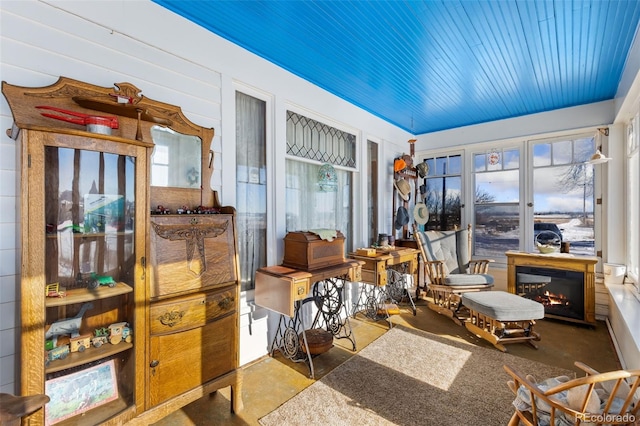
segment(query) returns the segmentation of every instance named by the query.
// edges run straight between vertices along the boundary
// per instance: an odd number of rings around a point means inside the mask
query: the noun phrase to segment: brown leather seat
[[[5,393],[0,393],[0,424],[3,426],[20,426],[22,417],[33,413],[44,406],[51,399],[46,395],[17,396]]]

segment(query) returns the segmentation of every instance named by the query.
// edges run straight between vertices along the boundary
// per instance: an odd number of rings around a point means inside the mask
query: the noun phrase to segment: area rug
[[[450,340],[433,334],[400,326],[395,326],[348,360],[258,421],[262,426],[355,425],[506,425],[513,413],[512,403],[514,396],[506,385],[509,376],[503,371],[503,365],[507,364],[524,374],[531,374],[540,379],[561,375],[575,376],[573,372],[535,362],[498,351]]]

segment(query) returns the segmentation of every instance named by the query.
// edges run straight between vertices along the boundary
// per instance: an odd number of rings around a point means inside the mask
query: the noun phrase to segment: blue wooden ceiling
[[[640,19],[640,0],[546,0],[344,1],[206,1],[152,0],[157,3],[334,94],[414,134],[420,134],[612,99],[615,95]],[[203,54],[217,54],[203,46]]]

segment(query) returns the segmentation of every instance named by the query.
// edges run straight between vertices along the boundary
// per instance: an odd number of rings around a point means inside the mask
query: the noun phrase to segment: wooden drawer
[[[391,256],[384,254],[378,254],[375,256],[361,256],[350,253],[350,257],[358,260],[362,262],[362,264],[359,278],[351,276],[353,273],[357,275],[357,271],[350,271],[350,281],[354,282],[362,282],[374,285],[383,286],[387,284],[387,276],[386,265],[387,261]]]
[[[348,280],[351,282],[361,282],[362,280],[362,270],[359,264],[349,269],[348,276]]]
[[[213,322],[201,327],[181,332],[151,337],[150,342],[150,358],[148,375],[149,379],[149,405],[153,407],[173,397],[203,384],[235,369],[237,364],[237,348],[238,342],[236,313]]]
[[[203,289],[225,286],[237,280],[237,274],[233,215],[217,214],[213,215],[165,215],[151,216],[149,269],[150,277],[150,298],[155,299]]]
[[[200,293],[151,304],[150,312],[150,331],[151,335],[167,334],[203,326],[221,317],[235,312],[237,304],[235,286],[226,290],[206,293]]]

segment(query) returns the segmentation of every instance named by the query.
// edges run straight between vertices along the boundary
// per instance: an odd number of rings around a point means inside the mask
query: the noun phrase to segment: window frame
[[[636,293],[640,293],[640,278],[638,269],[640,269],[640,224],[638,218],[640,218],[640,186],[635,178],[640,172],[640,110],[629,121],[625,127],[626,132],[625,169],[624,185],[626,186],[628,195],[626,209],[626,214],[628,218],[636,218],[636,222],[632,224],[630,219],[626,221],[629,225],[626,252],[627,279],[634,288]]]
[[[349,236],[344,230],[340,230],[345,235],[345,250],[351,251],[356,242],[360,237],[361,233],[356,224],[356,220],[361,217],[362,210],[359,201],[356,196],[360,191],[362,187],[362,183],[358,180],[362,161],[362,150],[367,148],[362,148],[362,143],[363,139],[361,133],[356,129],[346,125],[316,114],[308,110],[292,104],[287,104],[284,109],[285,127],[285,137],[287,137],[288,117],[289,112],[297,114],[339,131],[347,133],[354,136],[353,166],[340,165],[329,162],[336,171],[345,171],[351,174],[350,178],[351,184],[350,199],[351,215],[350,213],[351,232]],[[286,165],[287,161],[301,162],[308,163],[320,166],[327,163],[327,161],[321,161],[291,154],[290,154],[285,145],[284,150],[284,154],[285,177],[286,175]],[[286,218],[287,211],[285,207],[282,211]],[[286,190],[286,181],[283,190]],[[286,229],[286,223],[284,223],[284,229]]]

